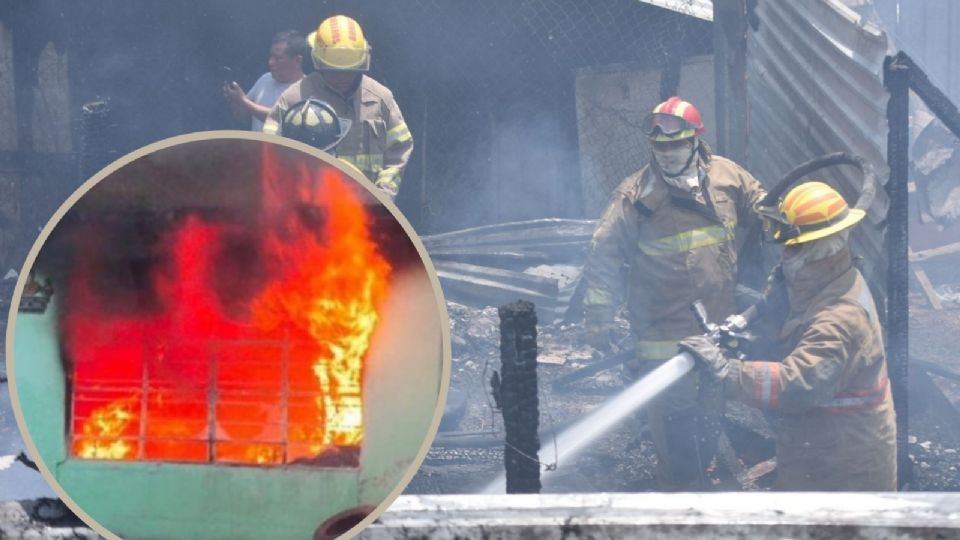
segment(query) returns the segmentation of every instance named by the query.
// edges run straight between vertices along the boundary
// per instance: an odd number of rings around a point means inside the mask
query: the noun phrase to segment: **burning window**
[[[304,170],[289,178],[278,174],[268,149],[263,156],[263,209],[254,225],[190,214],[175,221],[157,240],[143,286],[152,298],[149,309],[119,310],[108,302],[103,285],[96,286],[99,263],[82,249],[71,273],[62,321],[63,343],[71,374],[69,436],[73,458],[275,465],[297,463],[337,466],[357,466],[364,430],[362,378],[364,359],[377,322],[390,268],[369,231],[369,216],[360,198],[335,169],[327,167],[315,174]],[[240,269],[251,274],[243,290],[224,286],[224,255],[239,237],[247,248]]]

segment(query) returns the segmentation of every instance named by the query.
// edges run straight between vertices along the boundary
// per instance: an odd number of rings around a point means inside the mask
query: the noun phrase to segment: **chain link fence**
[[[703,15],[702,3],[691,0],[668,2],[685,14],[636,0],[611,0],[593,4],[569,0],[497,0],[469,3],[421,0],[398,3],[328,0],[322,3],[322,14],[343,13],[358,19],[374,49],[372,75],[393,90],[416,139],[415,153],[405,174],[399,204],[421,234],[489,223],[550,216],[568,217],[597,216],[613,186],[645,163],[646,148],[636,125],[662,97],[674,94],[685,76],[703,102],[697,105],[712,110],[712,62],[691,62],[691,58],[712,52],[711,23],[691,14]]]

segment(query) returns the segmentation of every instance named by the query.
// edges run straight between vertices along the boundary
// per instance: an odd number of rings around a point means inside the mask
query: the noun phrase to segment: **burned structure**
[[[960,488],[960,429],[953,336],[959,327],[953,308],[960,297],[955,287],[956,225],[951,225],[956,139],[947,129],[915,139],[903,122],[935,117],[920,99],[906,98],[897,50],[908,51],[934,83],[957,102],[956,47],[948,47],[960,13],[948,0],[815,0],[799,2],[764,0],[655,0],[487,2],[463,7],[423,0],[387,5],[373,0],[290,1],[283,10],[259,10],[241,2],[165,2],[134,10],[118,0],[104,0],[81,7],[46,1],[0,7],[0,38],[14,54],[0,56],[0,86],[0,119],[19,130],[1,133],[0,213],[5,219],[0,249],[15,267],[37,227],[80,179],[73,176],[82,146],[62,135],[82,128],[81,104],[109,98],[114,132],[108,145],[122,152],[171,134],[229,126],[228,113],[217,94],[223,64],[251,82],[262,70],[264,44],[277,29],[292,27],[307,31],[326,15],[342,12],[361,21],[374,48],[373,75],[393,88],[417,144],[397,203],[424,236],[447,296],[454,341],[453,386],[460,398],[408,493],[417,494],[475,491],[503,469],[503,426],[493,413],[487,381],[500,352],[496,306],[521,298],[533,301],[538,309],[540,442],[549,451],[556,433],[621,390],[616,361],[605,364],[586,346],[576,317],[578,268],[589,247],[594,221],[619,180],[643,166],[648,154],[636,124],[657,101],[677,92],[701,108],[713,149],[743,164],[768,187],[799,163],[840,150],[871,162],[884,185],[851,242],[885,318],[900,427],[900,466],[903,489],[954,491]],[[653,491],[650,440],[643,425],[631,425],[590,447],[575,462],[558,464],[553,490],[573,492]],[[732,490],[768,489],[774,450],[770,428],[757,410],[731,406],[724,421],[730,445],[721,451],[716,487]],[[850,201],[857,199],[858,172],[840,166],[820,173]],[[586,498],[576,504],[560,501],[553,508],[563,516],[597,511],[608,501]],[[384,527],[402,528],[431,502],[409,497],[398,506],[402,519]],[[444,498],[452,513],[491,510]],[[949,504],[926,521],[949,527]],[[930,204],[919,207],[910,179]],[[914,173],[907,169],[909,144],[914,144]],[[920,228],[913,217],[926,213],[932,220]],[[853,527],[873,525],[854,519],[837,521]],[[711,534],[713,523],[686,531]],[[616,337],[630,341],[622,320]],[[767,253],[760,277],[777,254]],[[636,508],[669,514],[641,503]]]
[[[438,304],[416,247],[392,214],[358,184],[327,162],[286,147],[247,138],[227,138],[176,144],[133,158],[90,190],[53,230],[31,269],[32,280],[49,286],[27,288],[15,339],[15,379],[27,430],[41,465],[80,508],[109,530],[137,537],[235,537],[251,534],[275,537],[306,537],[332,515],[364,507],[362,519],[389,494],[422,447],[441,389],[443,334]],[[265,498],[277,506],[270,519],[258,511]],[[388,418],[392,400],[401,400],[404,414]],[[396,335],[417,337],[411,345]]]
[[[498,406],[503,412],[505,436],[504,463],[506,470],[506,492],[511,493],[538,493],[540,489],[540,463],[536,457],[540,449],[540,443],[538,435],[539,418],[537,374],[537,319],[533,304],[525,300],[499,307],[501,371],[493,380],[493,391]]]
[[[907,341],[908,303],[915,306],[925,280],[922,269],[907,266],[907,177],[901,174],[907,141],[902,134],[905,119],[885,105],[896,102],[883,66],[899,64],[889,53],[891,41],[868,2],[852,3],[859,13],[839,2],[826,1],[784,5],[772,2],[716,2],[713,9],[718,153],[736,158],[770,188],[791,169],[812,158],[840,151],[859,157],[873,169],[880,184],[869,206],[867,222],[851,239],[878,306],[883,306],[891,375],[898,414],[900,489],[953,491],[960,486],[954,473],[957,439],[952,426],[956,424],[956,370],[942,353],[949,349],[947,336],[935,338],[912,318],[909,331],[923,334],[922,342]],[[554,236],[539,240],[548,246],[566,244],[571,250],[533,263],[467,259],[479,253],[456,253],[437,242],[438,258],[511,270],[527,276],[551,277],[550,285],[564,283],[568,294],[560,294],[563,315],[540,327],[541,410],[551,418],[542,417],[541,439],[546,442],[577,416],[595,407],[617,384],[610,367],[583,347],[575,315],[563,308],[576,304],[576,278],[588,244],[571,230],[560,233],[567,224],[557,224]],[[548,491],[632,491],[653,489],[643,455],[650,450],[642,435],[635,443],[631,427],[625,427],[583,454],[574,466],[559,466],[558,482]],[[721,443],[718,485],[731,490],[768,489],[773,471],[773,443],[768,423],[748,407],[735,406],[726,412],[727,448]],[[472,441],[463,431],[440,435],[424,467],[409,489],[414,493],[444,493],[441,470],[449,470],[453,484],[460,480],[457,465],[475,476],[479,470],[494,472],[502,457],[489,450],[490,426],[483,413],[468,412],[459,429],[479,428]],[[457,306],[451,310],[455,347],[455,388],[459,377],[467,390],[476,384],[491,352],[480,344],[482,335],[489,335],[489,312]],[[468,293],[484,288],[506,295],[517,285],[514,275],[472,271],[446,275],[450,300],[481,308]],[[517,254],[521,239],[537,229],[533,222],[497,225],[516,233],[497,242],[491,235],[485,243],[480,228],[437,235],[442,243],[457,238],[483,247],[485,254]],[[837,187],[852,204],[860,195],[863,174],[855,168],[838,166],[816,171],[816,176]],[[948,162],[949,155],[928,143],[927,164]],[[916,261],[944,256],[955,248],[948,244],[941,249],[910,256]],[[634,469],[603,458],[627,450]],[[924,348],[947,364],[911,361]],[[927,245],[928,239],[909,237],[910,246]],[[587,471],[608,475],[604,482],[595,482]],[[941,323],[953,328],[955,320],[947,313]],[[485,398],[475,390],[474,397],[482,410]],[[477,456],[469,468],[464,465],[467,453]],[[776,254],[765,253],[766,266],[775,261]],[[803,78],[792,76],[799,70],[813,75]],[[932,368],[941,374],[931,379],[927,372]],[[924,315],[924,327],[936,317]],[[625,469],[634,479],[624,480]]]

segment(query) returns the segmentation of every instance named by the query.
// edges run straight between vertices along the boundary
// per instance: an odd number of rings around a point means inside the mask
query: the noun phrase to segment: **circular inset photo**
[[[133,539],[287,539],[331,538],[367,524],[399,494],[423,459],[439,423],[450,369],[450,342],[445,308],[435,271],[414,231],[388,199],[356,171],[323,152],[284,139],[240,132],[213,132],[169,139],[126,156],[91,179],[69,199],[42,232],[19,278],[7,338],[11,391],[21,431],[44,476],[76,513],[106,536]]]

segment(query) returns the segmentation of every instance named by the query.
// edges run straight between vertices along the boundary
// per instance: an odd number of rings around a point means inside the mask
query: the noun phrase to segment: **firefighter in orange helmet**
[[[636,340],[636,357],[623,367],[627,380],[638,378],[676,354],[678,341],[701,330],[689,305],[700,298],[714,318],[736,313],[734,294],[737,270],[737,232],[759,219],[754,208],[766,194],[755,178],[731,160],[712,154],[700,137],[705,129],[697,108],[677,96],[659,104],[640,126],[651,143],[650,163],[621,182],[595,231],[584,274],[586,284],[584,302],[587,336],[594,348],[607,349],[614,317],[624,299],[628,307],[631,330]],[[706,490],[712,484],[705,474],[716,451],[723,403],[702,403],[698,373],[690,373],[655,399],[644,411],[657,455],[657,480],[661,490]]]
[[[326,19],[306,38],[312,50],[312,59],[317,71],[296,82],[282,94],[265,121],[263,132],[284,135],[282,120],[290,106],[310,98],[316,98],[332,105],[339,118],[349,120],[353,126],[337,147],[338,156],[354,165],[382,190],[395,197],[400,187],[402,173],[413,150],[413,139],[391,91],[367,75],[371,59],[371,49],[358,23],[349,17],[337,15]]]
[[[867,284],[853,264],[848,244],[849,229],[864,217],[864,211],[850,208],[839,193],[823,182],[806,182],[791,189],[776,208],[763,211],[770,221],[772,239],[785,244],[782,269],[789,307],[778,337],[782,361],[741,361],[729,358],[709,339],[699,336],[682,340],[679,347],[694,354],[704,374],[721,382],[728,397],[780,414],[777,431],[777,488],[786,490],[849,491],[880,491],[896,489],[896,425],[878,313]]]

